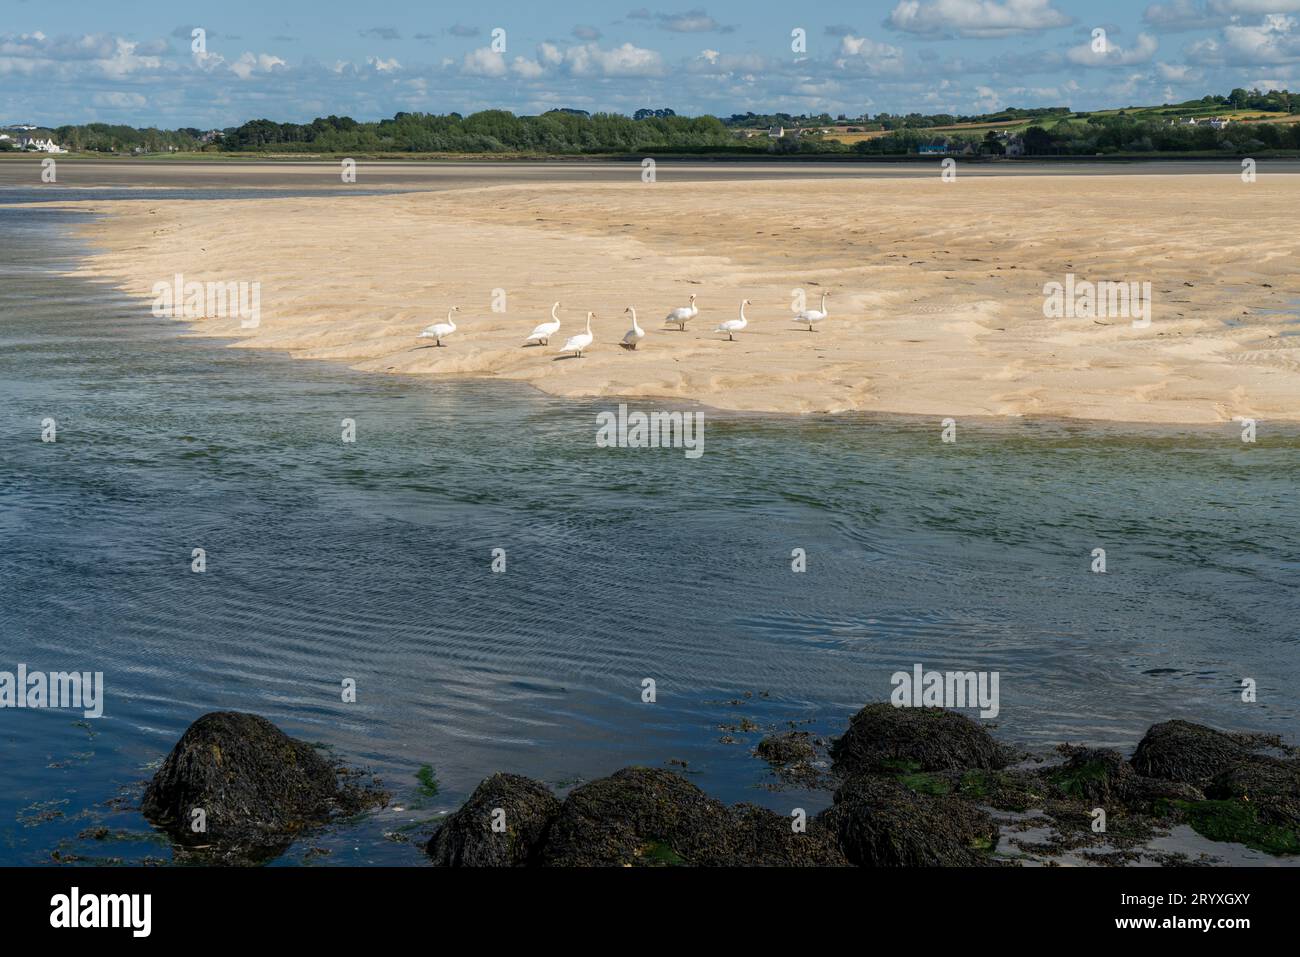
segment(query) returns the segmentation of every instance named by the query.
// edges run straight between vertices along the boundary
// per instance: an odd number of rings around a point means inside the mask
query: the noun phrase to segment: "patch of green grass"
[[[433,797],[438,794],[440,786],[432,765],[425,764],[421,766],[417,772],[416,777],[419,784],[419,792],[422,797]]]
[[[1087,795],[1087,785],[1092,783],[1103,784],[1107,781],[1108,775],[1106,767],[1102,762],[1093,761],[1071,768],[1062,768],[1049,774],[1051,781],[1067,794],[1081,798]]]
[[[899,777],[899,782],[914,792],[931,795],[942,795],[951,793],[952,785],[948,780],[937,774],[930,772],[920,772],[916,773],[904,774]]]
[[[958,790],[961,795],[977,799],[985,799],[991,796],[999,785],[995,776],[987,772],[978,770],[973,770],[965,773],[958,783]]]
[[[661,866],[681,866],[685,864],[685,860],[672,848],[668,844],[658,841],[653,841],[641,848],[639,856],[650,864]]]
[[[1195,802],[1176,800],[1171,803],[1184,812],[1190,825],[1201,835],[1211,840],[1236,842],[1275,855],[1300,853],[1300,834],[1294,829],[1262,822],[1255,807],[1246,801],[1234,800],[1210,800]]]

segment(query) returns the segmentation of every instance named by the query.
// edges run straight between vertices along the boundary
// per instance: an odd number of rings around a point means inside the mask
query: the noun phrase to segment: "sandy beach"
[[[67,203],[104,214],[83,230],[98,250],[82,271],[152,303],[154,284],[171,280],[261,283],[259,327],[242,329],[238,317],[196,321],[194,332],[382,373],[513,378],[560,396],[654,397],[734,410],[803,413],[861,410],[941,416],[1054,416],[1167,424],[1300,419],[1300,241],[1293,225],[1300,206],[1300,176],[1274,173],[1247,185],[1226,166],[1222,174],[987,177],[759,180],[642,183],[630,169],[627,183],[540,182],[387,195]],[[1044,284],[1078,280],[1151,283],[1151,323],[1143,329],[1124,317],[1044,317]],[[813,308],[830,291],[830,317],[811,333],[790,318],[796,288]],[[414,337],[425,325],[443,319],[450,304],[459,304],[458,330],[441,349]],[[587,310],[595,311],[595,341],[583,359],[561,357],[558,346],[581,328]],[[522,344],[558,299],[563,327],[547,348]],[[664,327],[663,316],[694,293],[702,312],[682,332]],[[748,328],[732,343],[712,330],[749,297]],[[620,347],[631,304],[648,334],[635,352]]]

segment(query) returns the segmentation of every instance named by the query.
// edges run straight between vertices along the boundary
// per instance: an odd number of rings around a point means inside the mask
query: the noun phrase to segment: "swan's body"
[[[745,316],[745,306],[751,303],[751,300],[745,298],[740,305],[739,318],[725,321],[718,326],[715,332],[727,332],[729,341],[734,341],[734,333],[744,330],[747,326],[747,320]]]
[[[448,312],[446,321],[441,323],[435,323],[425,328],[417,337],[434,338],[436,346],[440,347],[444,344],[440,340],[456,332],[457,328],[452,318],[453,313],[459,310],[457,306],[452,306]]]
[[[828,312],[826,301],[829,294],[824,292],[821,298],[821,308],[818,310],[811,310],[805,309],[793,317],[793,321],[807,323],[809,331],[813,331],[813,325],[824,320],[828,317]]]
[[[678,324],[680,330],[684,331],[685,323],[698,315],[699,311],[695,304],[696,296],[694,294],[689,297],[689,305],[686,307],[680,307],[672,310],[665,318],[665,323],[674,323]]]
[[[636,349],[638,343],[645,335],[645,331],[638,324],[635,310],[631,305],[624,311],[631,314],[632,328],[624,336],[622,341],[624,346],[632,349]]]
[[[560,304],[558,300],[553,306],[551,312],[551,320],[537,325],[525,342],[537,342],[544,346],[549,344],[549,338],[558,332],[561,324],[557,314]]]
[[[577,358],[582,358],[582,352],[592,343],[594,337],[591,330],[591,323],[594,313],[588,312],[585,332],[577,334],[569,338],[561,348],[560,352],[574,352]]]

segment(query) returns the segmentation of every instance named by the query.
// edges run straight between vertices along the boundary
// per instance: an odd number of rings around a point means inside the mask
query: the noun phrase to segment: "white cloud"
[[[841,39],[839,55],[833,62],[838,69],[856,68],[875,76],[901,73],[903,68],[903,49],[887,43],[878,42],[866,37],[858,37],[847,33]]]
[[[1149,34],[1143,33],[1138,35],[1135,46],[1126,49],[1108,40],[1103,51],[1099,52],[1093,49],[1092,41],[1087,41],[1069,50],[1065,56],[1070,62],[1087,67],[1099,67],[1108,68],[1130,66],[1150,61],[1158,48],[1158,41]]]
[[[524,79],[529,80],[538,78],[545,73],[545,68],[538,62],[521,56],[516,57],[512,65],[512,69],[514,73]]]
[[[1224,27],[1223,32],[1224,40],[1223,49],[1230,63],[1251,66],[1262,64],[1278,64],[1300,60],[1300,30],[1296,30],[1300,22],[1296,18],[1272,13],[1255,26],[1235,23]]]
[[[890,14],[887,24],[900,31],[931,36],[957,36],[975,38],[994,38],[1041,32],[1053,28],[1067,26],[1074,22],[1073,18],[1056,9],[1050,0],[901,0]]]
[[[506,75],[507,67],[504,56],[488,47],[479,47],[465,54],[461,67],[461,73],[468,76],[499,77]]]
[[[123,92],[119,92],[101,92],[93,94],[91,99],[93,104],[100,106],[118,108],[137,108],[145,106],[148,102],[142,94]]]
[[[238,60],[230,64],[229,70],[242,80],[246,80],[257,73],[269,73],[277,68],[286,66],[285,61],[276,56],[268,54],[255,54],[251,52],[244,52]]]
[[[1156,69],[1161,79],[1172,82],[1186,82],[1199,79],[1201,74],[1191,66],[1184,64],[1174,64],[1163,62],[1156,62]]]

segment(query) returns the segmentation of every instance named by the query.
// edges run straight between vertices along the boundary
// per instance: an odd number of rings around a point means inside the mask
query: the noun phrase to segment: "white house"
[[[785,133],[784,128],[780,126],[772,126],[767,133],[768,137],[774,139],[779,139],[783,137]]]
[[[37,138],[24,136],[18,140],[19,149],[38,151],[50,153],[65,153],[67,150],[55,144],[52,138],[42,140]]]

